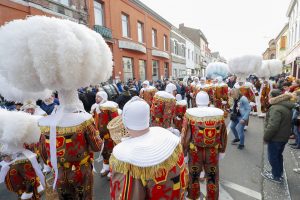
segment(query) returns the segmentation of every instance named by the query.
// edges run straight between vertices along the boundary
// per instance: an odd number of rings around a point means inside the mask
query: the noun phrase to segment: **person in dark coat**
[[[116,99],[116,103],[118,104],[120,109],[123,109],[124,106],[132,97],[129,91],[129,88],[126,86],[124,86],[124,92]]]
[[[269,162],[273,170],[263,172],[262,175],[265,178],[273,182],[279,183],[283,182],[283,153],[285,146],[289,139],[291,133],[292,123],[291,124],[292,118],[292,110],[295,105],[291,100],[293,99],[293,95],[289,93],[285,94],[281,94],[281,91],[277,89],[270,91],[270,98],[269,102],[271,106],[270,107],[267,113],[266,118],[264,125],[264,138],[263,136],[264,141],[268,146],[268,156]]]

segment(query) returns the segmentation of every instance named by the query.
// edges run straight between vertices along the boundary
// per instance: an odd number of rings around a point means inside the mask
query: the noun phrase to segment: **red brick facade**
[[[102,4],[104,20],[103,27],[100,27],[100,33],[103,28],[113,35],[107,42],[112,49],[114,62],[114,68],[113,79],[119,79],[123,80],[132,77],[151,80],[154,79],[160,79],[163,77],[169,77],[172,71],[170,59],[170,31],[171,27],[169,23],[164,20],[151,10],[136,0],[97,0],[95,1]],[[61,17],[70,19],[86,25],[93,29],[95,24],[94,7],[94,0],[69,0],[69,6],[65,6],[54,1],[36,0],[25,1],[19,0],[16,3],[9,0],[0,0],[0,26],[15,19],[23,19],[30,15],[43,15]],[[128,15],[130,37],[122,37],[122,13]],[[138,42],[138,22],[143,23],[143,35],[144,41],[141,43]],[[152,29],[156,29],[157,37],[156,48],[152,44]],[[158,73],[156,77],[153,77],[153,62],[158,62]],[[140,78],[141,73],[145,69],[145,76]],[[139,65],[145,61],[145,68],[144,68]],[[127,72],[124,77],[124,66]],[[165,46],[164,40],[167,41]],[[122,62],[126,59],[126,63]],[[132,66],[132,70],[128,69]]]

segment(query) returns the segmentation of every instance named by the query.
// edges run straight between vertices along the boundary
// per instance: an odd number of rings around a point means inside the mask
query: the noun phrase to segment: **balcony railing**
[[[103,26],[98,25],[94,25],[94,31],[95,31],[101,35],[102,35],[103,38],[107,40],[112,40],[112,31],[110,29]]]

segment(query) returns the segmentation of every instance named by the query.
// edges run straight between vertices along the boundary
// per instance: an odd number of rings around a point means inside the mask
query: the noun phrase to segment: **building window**
[[[69,6],[69,0],[53,0],[55,1],[62,4],[66,6]]]
[[[198,57],[197,52],[195,56],[196,60],[196,64],[198,64]]]
[[[152,29],[152,47],[157,47],[157,30],[156,29]]]
[[[168,38],[165,34],[164,37],[164,51],[168,51]]]
[[[178,54],[178,45],[177,41],[174,41],[174,52],[177,56]]]
[[[146,61],[144,60],[139,60],[139,70],[140,80],[142,81],[146,80]]]
[[[186,45],[182,45],[183,58],[184,57],[186,56],[186,52],[184,51],[186,51],[185,46]]]
[[[188,49],[188,59],[190,59],[190,49]]]
[[[138,22],[137,27],[138,25],[138,42],[143,43],[144,41],[144,24],[142,22]]]
[[[129,16],[123,13],[122,16],[122,36],[124,37],[128,37],[128,38],[130,37],[129,24]]]
[[[280,40],[280,50],[282,50],[286,49],[286,41],[287,37],[286,36],[282,36]]]
[[[164,65],[164,76],[165,78],[169,78],[169,63],[166,62]]]
[[[133,79],[133,59],[131,58],[124,57],[122,58],[123,62],[123,67],[124,81],[128,81],[128,79]]]
[[[192,50],[191,54],[192,58],[192,61],[194,61],[194,54]]]
[[[95,25],[105,26],[104,25],[104,15],[103,4],[99,3],[95,1],[94,2],[94,9],[95,21]]]
[[[158,68],[159,64],[158,61],[154,60],[152,62],[152,79],[153,81],[157,81],[159,78],[159,66]]]

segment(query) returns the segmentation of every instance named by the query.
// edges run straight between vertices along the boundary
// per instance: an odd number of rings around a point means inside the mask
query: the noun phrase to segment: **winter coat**
[[[267,142],[273,141],[274,142],[288,142],[291,133],[292,123],[292,109],[293,109],[295,105],[291,100],[294,96],[291,94],[282,94],[282,95],[272,98],[268,101],[270,101],[271,108],[270,106],[268,113],[267,111],[266,119],[264,125],[264,141]]]
[[[124,105],[132,98],[130,92],[128,91],[123,92],[116,100],[116,103],[118,103],[120,109],[123,109]]]

